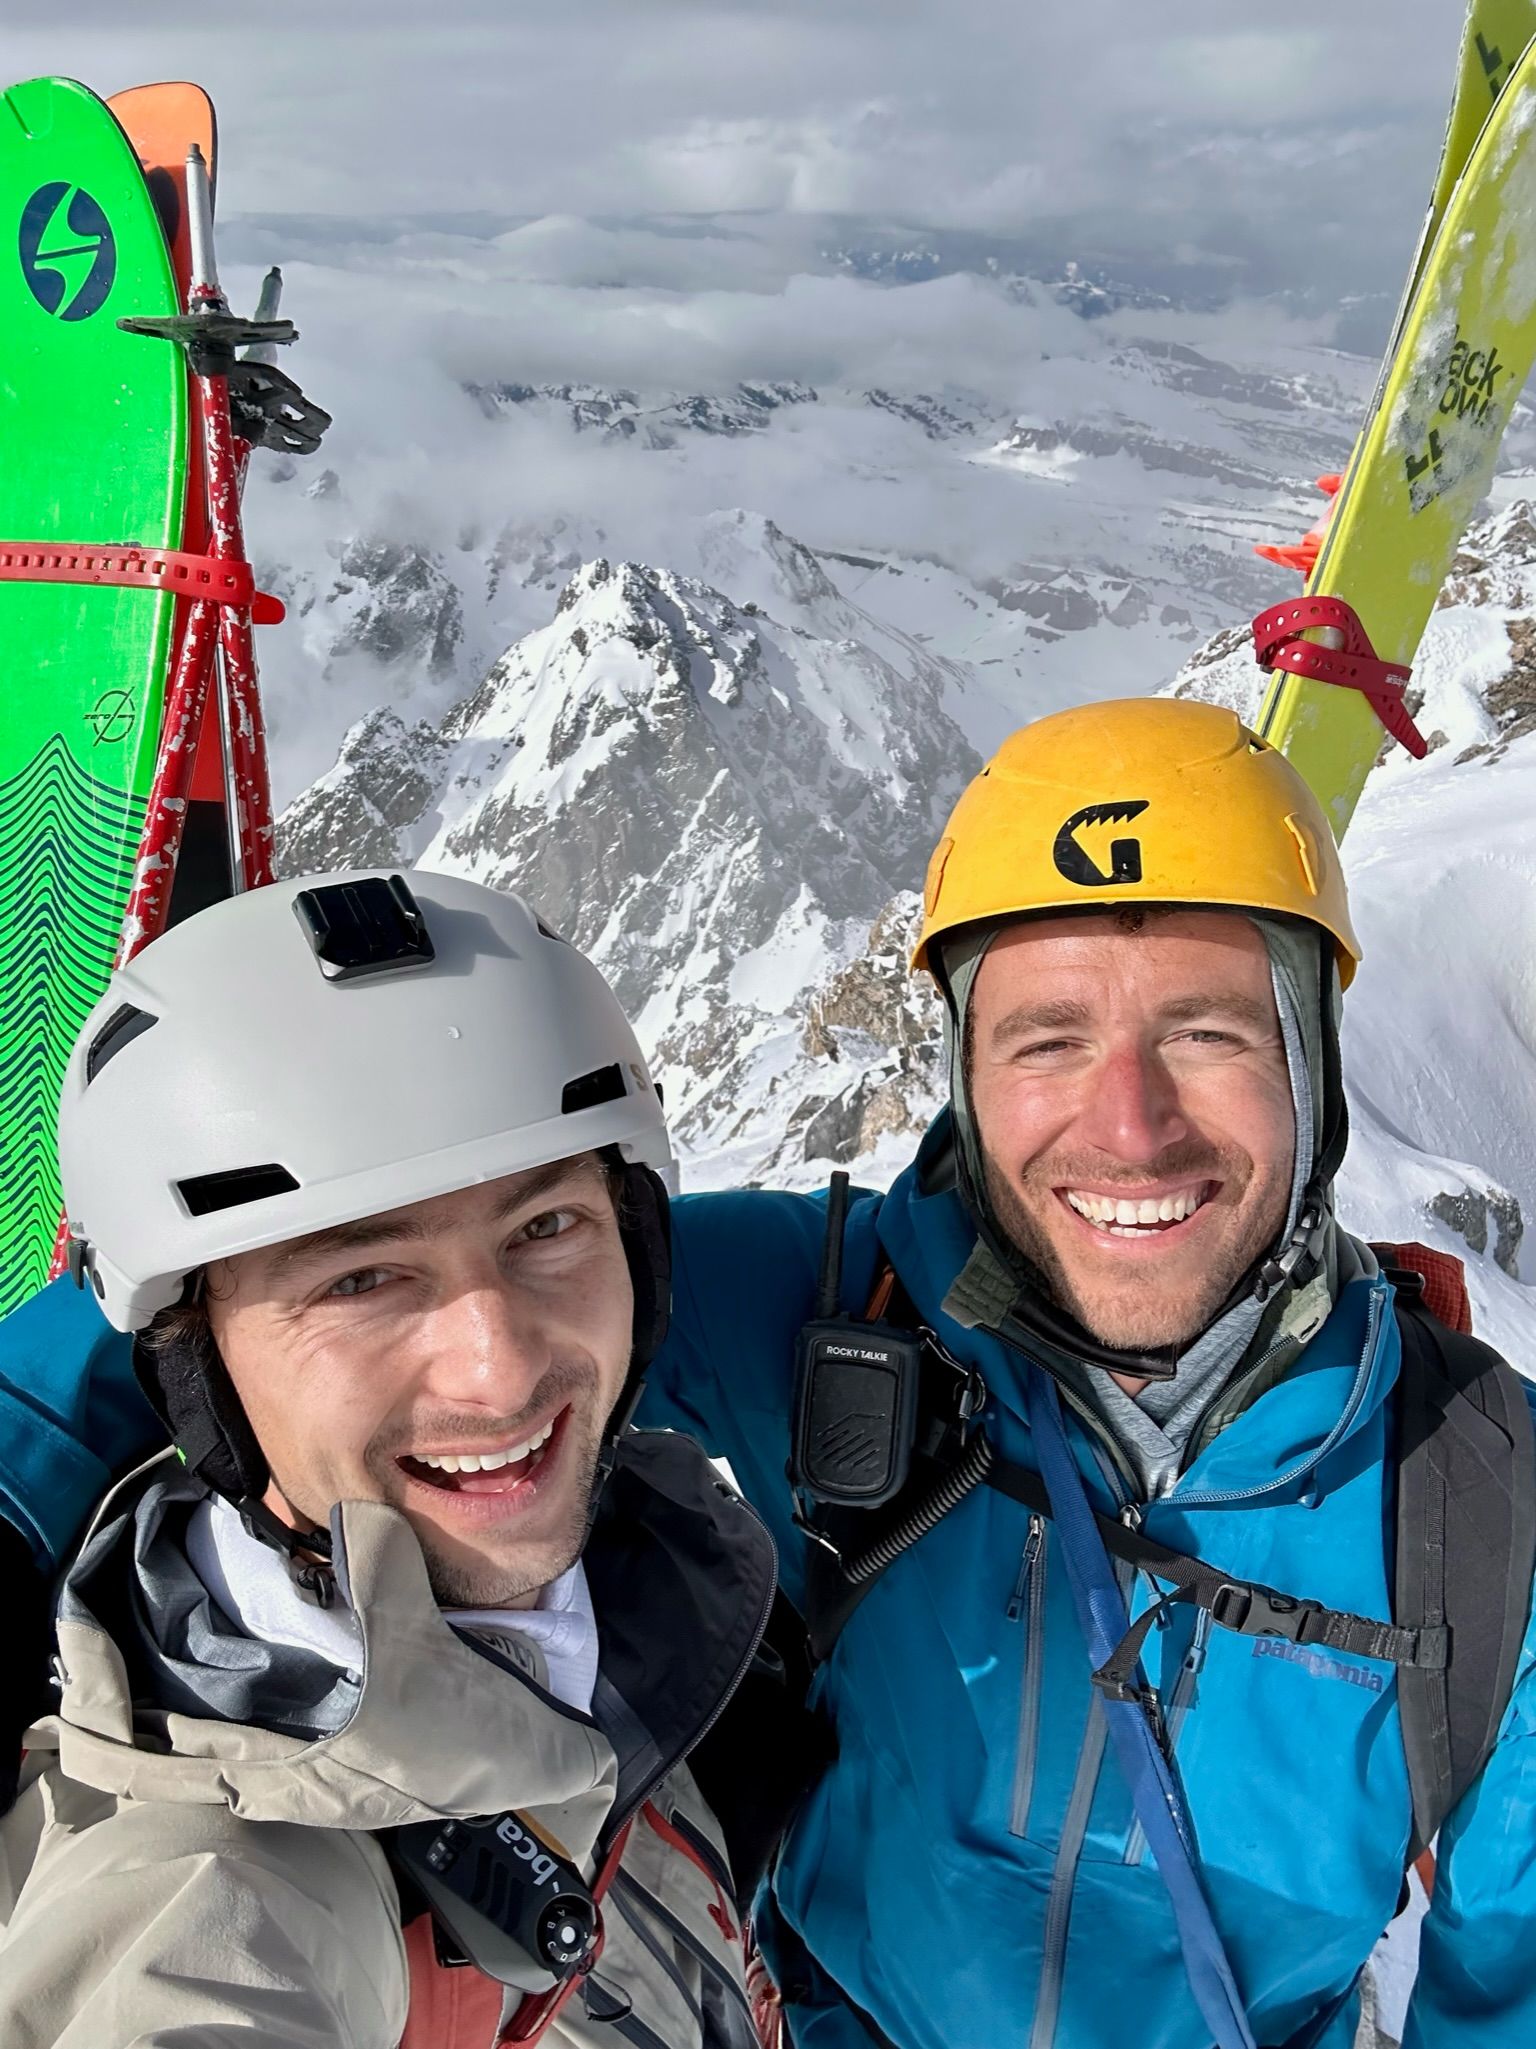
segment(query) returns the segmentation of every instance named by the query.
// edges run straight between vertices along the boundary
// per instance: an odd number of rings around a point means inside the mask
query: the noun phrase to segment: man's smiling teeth
[[[1130,1235],[1158,1225],[1183,1221],[1197,1210],[1207,1198],[1207,1185],[1202,1184],[1161,1197],[1132,1200],[1076,1190],[1065,1190],[1067,1204],[1089,1221],[1115,1235]]]
[[[520,1461],[543,1447],[552,1434],[554,1423],[553,1419],[533,1439],[506,1449],[479,1454],[445,1455],[438,1456],[414,1455],[417,1463],[450,1473],[489,1471]]]

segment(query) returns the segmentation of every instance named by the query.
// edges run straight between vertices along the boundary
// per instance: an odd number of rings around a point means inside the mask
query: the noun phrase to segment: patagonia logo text
[[[1334,1678],[1374,1693],[1383,1692],[1386,1682],[1383,1674],[1348,1662],[1330,1654],[1275,1638],[1259,1638],[1253,1645],[1254,1657],[1278,1658],[1301,1666],[1313,1676]]]

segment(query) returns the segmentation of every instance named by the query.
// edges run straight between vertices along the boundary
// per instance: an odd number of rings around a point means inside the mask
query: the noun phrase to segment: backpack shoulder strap
[[[1388,1270],[1396,1288],[1403,1361],[1397,1405],[1397,1495],[1395,1620],[1409,1628],[1448,1627],[1451,1653],[1444,1671],[1406,1666],[1398,1672],[1398,1699],[1412,1794],[1413,1826],[1410,1859],[1418,1856],[1477,1777],[1491,1753],[1508,1702],[1530,1611],[1536,1560],[1536,1443],[1525,1385],[1513,1369],[1486,1343],[1440,1324],[1423,1304],[1415,1273]]]

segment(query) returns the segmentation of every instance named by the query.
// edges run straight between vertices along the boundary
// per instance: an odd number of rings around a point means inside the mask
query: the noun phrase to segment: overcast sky
[[[4,67],[13,76],[64,70],[105,92],[158,76],[195,76],[215,93],[224,137],[222,209],[228,214],[321,213],[351,219],[480,211],[505,217],[768,211],[865,215],[920,228],[1082,240],[1084,248],[1245,261],[1244,286],[1315,284],[1325,295],[1394,288],[1432,177],[1463,12],[1460,0],[1290,0],[1274,10],[1226,0],[550,0],[270,0],[239,7],[136,0],[129,25],[115,0],[30,0],[5,0]]]
[[[220,114],[219,246],[235,303],[252,304],[261,268],[280,261],[303,340],[285,364],[337,418],[324,452],[345,490],[312,502],[270,462],[253,479],[249,518],[255,551],[324,587],[348,533],[384,535],[451,555],[461,538],[514,526],[659,563],[687,562],[693,521],[723,506],[754,509],[817,547],[933,551],[980,579],[1061,545],[1033,497],[862,401],[869,390],[983,393],[988,415],[1043,423],[1135,409],[1137,391],[1101,374],[1121,338],[1116,320],[1083,322],[1046,292],[1007,286],[1014,267],[1045,276],[1069,256],[1174,293],[1177,311],[1125,313],[1125,333],[1191,344],[1232,362],[1309,362],[1313,343],[1379,346],[1433,179],[1460,33],[1462,0],[1111,0],[415,0],[45,0],[0,0],[0,72],[11,79],[62,71],[106,94],[158,78],[190,77],[209,87]],[[814,384],[828,401],[754,437],[702,437],[658,460],[523,417],[491,431],[465,383],[586,380],[658,393],[710,391],[768,377]],[[367,675],[310,709],[308,658],[297,631],[262,654],[283,789],[326,766],[340,725],[375,701]],[[836,267],[825,252],[882,243],[940,252],[939,275],[894,292]],[[1118,562],[1114,535],[1072,550]]]

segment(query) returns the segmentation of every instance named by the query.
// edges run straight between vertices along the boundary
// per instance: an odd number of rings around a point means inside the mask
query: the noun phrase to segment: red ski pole
[[[273,880],[271,795],[250,608],[224,609],[218,625],[222,660],[224,735],[234,813],[236,889],[259,887]],[[227,337],[223,352],[189,349],[192,384],[203,437],[211,555],[225,562],[247,563],[241,514],[241,483],[247,447],[237,443],[231,423],[229,377],[234,337]],[[194,143],[188,155],[186,173],[191,261],[190,318],[229,323],[229,309],[218,280],[213,243],[211,186],[200,148]],[[293,334],[287,322],[267,322],[268,335],[250,334],[252,342],[286,340]]]

